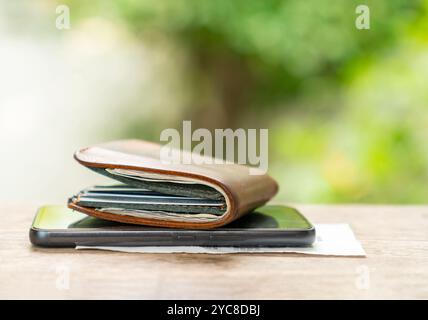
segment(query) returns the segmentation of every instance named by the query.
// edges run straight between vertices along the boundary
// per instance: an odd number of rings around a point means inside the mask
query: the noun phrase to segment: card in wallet
[[[161,145],[140,140],[120,140],[97,145],[79,150],[73,155],[79,163],[96,172],[116,180],[120,184],[109,186],[96,186],[85,189],[70,198],[68,204],[70,208],[98,218],[126,223],[165,227],[195,229],[208,229],[223,226],[264,204],[274,196],[278,189],[277,183],[266,174],[250,174],[250,167],[231,163],[217,164],[213,161],[200,164],[185,164],[179,161],[166,162],[161,160]]]

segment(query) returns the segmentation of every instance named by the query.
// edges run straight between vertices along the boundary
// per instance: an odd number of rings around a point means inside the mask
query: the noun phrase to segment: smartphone
[[[44,247],[74,247],[78,245],[97,246],[211,246],[264,247],[310,246],[315,241],[315,228],[302,214],[292,207],[277,205],[267,205],[221,228],[202,230],[176,229],[140,226],[114,222],[91,217],[63,206],[44,206],[39,209],[30,228],[30,240],[33,245]]]

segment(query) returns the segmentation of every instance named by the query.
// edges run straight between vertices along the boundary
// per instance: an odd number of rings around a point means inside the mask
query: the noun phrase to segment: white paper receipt
[[[316,234],[316,241],[312,246],[308,247],[253,247],[249,248],[241,247],[211,247],[189,246],[151,246],[129,247],[105,246],[77,246],[76,249],[92,249],[113,251],[133,253],[183,253],[216,254],[249,253],[295,253],[313,255],[338,256],[354,256],[365,257],[366,254],[362,246],[355,236],[352,230],[348,224],[315,224]]]

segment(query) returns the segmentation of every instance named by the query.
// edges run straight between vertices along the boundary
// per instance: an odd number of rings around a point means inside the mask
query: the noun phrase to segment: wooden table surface
[[[359,299],[386,298],[428,298],[428,206],[346,206],[296,205],[314,223],[349,223],[367,252],[367,258],[321,257],[281,254],[246,254],[224,255],[169,254],[135,254],[89,250],[79,251],[72,249],[44,249],[32,247],[28,239],[28,232],[36,207],[32,206],[3,206],[0,232],[0,298],[11,298],[96,299],[101,298],[162,299],[300,299],[355,298]]]

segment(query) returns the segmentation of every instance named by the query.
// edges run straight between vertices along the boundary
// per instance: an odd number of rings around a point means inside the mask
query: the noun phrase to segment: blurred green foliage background
[[[136,137],[158,141],[160,131],[166,127],[181,128],[182,120],[192,120],[192,128],[269,128],[269,171],[281,184],[279,200],[308,202],[424,203],[428,196],[428,1],[394,0],[285,0],[195,0],[124,0],[108,1],[102,0],[82,1],[68,0],[73,23],[82,24],[93,16],[100,16],[125,29],[132,40],[149,46],[172,61],[172,67],[156,77],[160,84],[172,77],[179,78],[180,85],[177,89],[161,93],[170,107],[176,98],[185,96],[186,103],[164,109],[149,116],[139,113],[130,119],[123,137]],[[370,9],[370,30],[358,30],[355,26],[356,6],[365,3]],[[151,102],[142,100],[136,109],[149,108]]]

